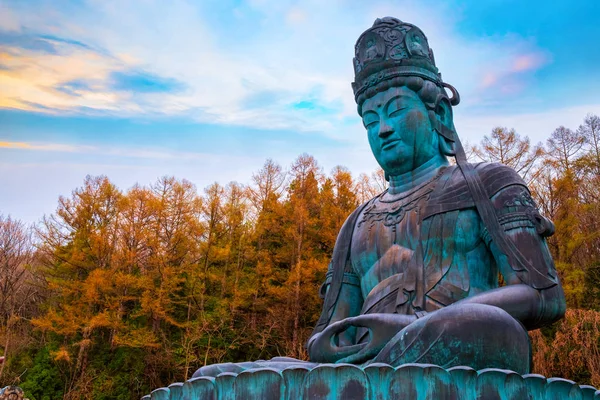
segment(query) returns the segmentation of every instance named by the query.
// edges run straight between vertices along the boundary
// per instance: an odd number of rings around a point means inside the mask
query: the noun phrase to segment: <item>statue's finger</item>
[[[328,326],[323,332],[328,332],[329,335],[334,335],[344,331],[354,324],[353,323],[354,318],[347,318],[340,321],[334,323]]]
[[[374,315],[363,315],[347,319],[350,325],[357,327],[362,327],[372,329],[380,325],[381,325],[382,321]]]
[[[354,354],[352,354],[337,361],[336,363],[342,363],[357,364],[365,362],[375,357],[378,353],[377,349],[370,346],[366,346],[365,348]]]

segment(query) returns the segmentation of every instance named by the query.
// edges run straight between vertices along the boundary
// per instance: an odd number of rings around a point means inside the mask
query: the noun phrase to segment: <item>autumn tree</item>
[[[371,178],[374,186],[377,192],[380,193],[384,191],[389,186],[388,181],[382,168],[377,168],[376,170],[371,173]]]
[[[356,180],[355,185],[354,191],[357,197],[357,199],[360,203],[364,203],[378,194],[377,189],[372,180],[366,173],[361,173]]]
[[[595,176],[600,176],[600,117],[594,114],[588,114],[585,118],[583,123],[577,130],[577,135],[584,138],[585,142],[584,149],[586,153],[585,158],[589,168]]]
[[[584,138],[585,143],[582,149],[582,154],[576,163],[579,178],[579,199],[583,203],[579,223],[585,227],[582,246],[580,250],[582,262],[585,266],[585,281],[584,299],[587,307],[600,311],[600,186],[600,117],[589,113],[577,130],[577,134]]]
[[[248,194],[253,211],[251,220],[250,249],[247,259],[250,270],[245,275],[245,283],[244,296],[247,300],[245,317],[249,331],[249,335],[255,343],[257,357],[262,358],[266,354],[279,348],[282,344],[283,331],[282,322],[277,310],[281,300],[284,295],[282,286],[289,274],[289,259],[286,240],[286,212],[283,202],[286,189],[286,174],[281,166],[269,158],[260,170],[252,175],[252,182],[248,189]]]
[[[585,143],[585,137],[580,134],[580,132],[575,132],[570,129],[563,126],[560,126],[553,131],[550,137],[547,141],[547,151],[548,159],[561,171],[568,172],[572,172],[573,163],[580,152]]]
[[[343,223],[348,216],[358,205],[358,200],[355,191],[356,186],[349,170],[341,166],[337,166],[332,170],[330,178],[327,178],[321,188],[321,217],[320,215],[321,227],[318,232],[321,237],[321,249],[326,254],[331,254],[333,251],[333,245]]]
[[[34,325],[46,332],[51,332],[69,339],[78,349],[74,355],[66,345],[56,352],[55,357],[69,362],[73,357],[74,361],[70,366],[68,380],[70,389],[76,389],[77,385],[84,382],[87,368],[89,351],[93,344],[95,336],[100,330],[114,328],[115,320],[112,287],[111,281],[113,276],[111,268],[118,238],[118,217],[116,206],[122,196],[120,191],[105,177],[87,177],[82,188],[74,190],[71,198],[60,197],[56,215],[44,220],[43,228],[39,232],[43,242],[41,249],[45,254],[47,286],[53,295],[46,314],[33,320]]]
[[[279,198],[285,189],[286,175],[281,166],[271,159],[267,159],[261,169],[252,175],[252,184],[248,189],[251,201],[258,213],[262,212],[268,204],[268,202],[273,200],[275,198]]]
[[[216,182],[205,189],[205,195],[202,208],[201,217],[204,227],[204,237],[200,247],[201,251],[200,258],[202,267],[202,284],[200,300],[200,310],[204,311],[206,304],[206,297],[210,294],[213,289],[212,285],[216,283],[216,279],[211,274],[211,269],[213,265],[221,261],[222,255],[217,251],[217,244],[225,234],[225,229],[223,225],[225,216],[223,208],[224,196],[224,188]]]
[[[303,305],[305,298],[302,291],[303,283],[312,271],[319,268],[319,263],[316,259],[317,241],[320,225],[320,209],[319,182],[322,178],[321,168],[314,157],[304,154],[297,158],[291,167],[291,181],[288,193],[288,200],[286,204],[287,224],[286,230],[287,254],[289,258],[290,273],[285,285],[291,289],[286,295],[290,322],[285,328],[291,338],[289,352],[292,356],[299,357],[304,353],[303,344],[303,337],[300,324],[303,312]]]
[[[585,239],[585,227],[581,225],[579,219],[583,211],[583,206],[580,200],[580,178],[577,168],[577,161],[585,141],[582,136],[568,128],[561,126],[553,131],[547,142],[547,149],[545,163],[552,187],[554,210],[553,220],[556,227],[556,234],[549,239],[557,267],[562,276],[563,284],[568,304],[573,307],[581,307],[583,300],[583,285],[584,271],[579,259],[581,246]]]
[[[527,136],[522,138],[514,129],[510,129],[503,127],[495,127],[489,136],[485,135],[481,141],[479,146],[473,146],[472,150],[474,157],[486,162],[497,162],[508,166],[514,169],[526,182],[530,182],[535,176],[535,167],[537,162],[544,153],[541,143],[532,147],[530,140]]]

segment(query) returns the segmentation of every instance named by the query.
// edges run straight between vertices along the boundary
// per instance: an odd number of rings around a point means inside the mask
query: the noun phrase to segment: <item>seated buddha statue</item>
[[[220,364],[200,368],[194,376],[211,375],[259,367],[284,368],[294,364],[345,363],[364,365],[380,362],[395,366],[410,363],[426,363],[448,368],[461,365],[479,369],[495,367],[528,374],[530,367],[531,351],[527,331],[552,323],[565,315],[565,298],[545,239],[554,233],[554,225],[540,214],[524,181],[512,168],[494,163],[469,164],[453,124],[452,107],[458,105],[460,98],[456,89],[442,80],[426,37],[418,27],[390,17],[379,19],[359,37],[355,47],[353,91],[373,155],[389,180],[389,188],[357,208],[348,218],[340,231],[321,292],[324,302],[322,314],[307,344],[310,362],[281,357],[268,361]],[[450,165],[447,157],[453,157],[457,163]]]

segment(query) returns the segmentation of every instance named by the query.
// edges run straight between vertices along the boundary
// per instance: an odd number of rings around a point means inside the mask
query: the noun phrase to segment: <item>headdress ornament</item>
[[[353,91],[356,99],[369,88],[389,79],[401,76],[417,76],[430,81],[439,86],[447,87],[454,93],[451,100],[452,105],[457,105],[459,101],[457,90],[442,81],[441,75],[436,67],[433,53],[423,32],[416,26],[392,17],[377,18],[372,27],[363,33],[356,42],[354,64],[355,80],[352,84]]]

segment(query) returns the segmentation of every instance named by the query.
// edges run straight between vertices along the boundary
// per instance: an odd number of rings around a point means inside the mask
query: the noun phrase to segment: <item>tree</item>
[[[377,190],[377,188],[371,178],[366,173],[361,173],[358,177],[356,181],[354,191],[356,194],[358,200],[361,204],[367,201],[372,198],[379,193]]]
[[[577,137],[583,137],[585,141],[585,148],[587,161],[591,166],[591,170],[596,176],[600,176],[600,117],[594,114],[588,114],[585,118],[583,124],[578,127],[576,134]]]
[[[225,233],[224,220],[225,217],[223,207],[225,193],[223,187],[216,182],[205,189],[205,196],[202,207],[201,217],[204,227],[204,239],[201,244],[202,278],[203,283],[201,293],[200,308],[202,312],[205,309],[206,297],[212,290],[211,286],[215,280],[210,273],[210,269],[215,262],[220,261],[221,254],[214,251],[218,241],[222,238]]]
[[[493,128],[490,136],[485,135],[481,141],[480,146],[473,146],[472,149],[474,156],[485,162],[497,162],[509,166],[519,173],[524,180],[528,182],[535,178],[535,167],[537,162],[544,153],[541,143],[531,148],[530,139],[526,136],[522,138],[514,129],[509,129],[502,127]]]
[[[265,203],[274,197],[279,197],[284,189],[286,175],[281,166],[273,161],[272,159],[267,159],[264,164],[262,169],[252,175],[253,185],[249,187],[250,198],[254,206],[258,212],[261,212],[265,206]]]
[[[9,357],[15,348],[14,352],[18,352],[18,335],[14,332],[20,320],[24,317],[30,317],[39,297],[38,289],[32,283],[33,276],[28,268],[34,260],[34,252],[30,232],[21,222],[0,214],[0,336],[4,339],[0,344],[3,349],[3,361],[0,365],[0,379],[2,381],[6,364],[10,361]]]
[[[45,314],[32,320],[33,324],[43,331],[54,333],[73,340],[78,348],[75,364],[71,366],[69,379],[70,389],[74,388],[85,374],[88,363],[89,348],[93,345],[93,337],[98,330],[114,328],[116,323],[113,312],[113,301],[110,281],[114,275],[110,271],[118,237],[118,218],[117,205],[122,196],[119,190],[105,177],[93,177],[87,176],[83,188],[74,190],[71,198],[60,197],[57,215],[45,220],[43,228],[38,232],[42,240],[41,248],[44,253],[46,279],[53,298]]]
[[[286,231],[287,241],[290,245],[289,251],[291,271],[287,283],[293,290],[288,296],[288,302],[292,313],[291,318],[293,322],[288,328],[291,332],[290,354],[298,358],[304,353],[302,335],[300,328],[303,298],[301,288],[304,275],[303,271],[315,266],[314,260],[315,240],[318,234],[320,210],[319,193],[319,181],[323,176],[315,158],[303,153],[291,166],[291,181],[288,193],[288,201],[286,206],[289,224]]]
[[[320,218],[321,226],[319,230],[321,251],[325,254],[331,255],[335,241],[343,223],[349,215],[358,205],[357,195],[354,190],[356,186],[349,170],[345,167],[337,166],[331,171],[331,178],[327,178],[321,188],[320,194],[321,200],[321,214]]]
[[[561,126],[554,130],[547,142],[547,153],[550,160],[554,162],[555,166],[563,171],[568,172],[572,171],[572,167],[575,159],[585,143],[585,139],[581,134],[563,126]]]
[[[371,175],[371,179],[373,180],[377,193],[380,193],[387,189],[388,185],[388,182],[385,176],[385,172],[380,168],[379,168],[374,171],[373,171]]]

